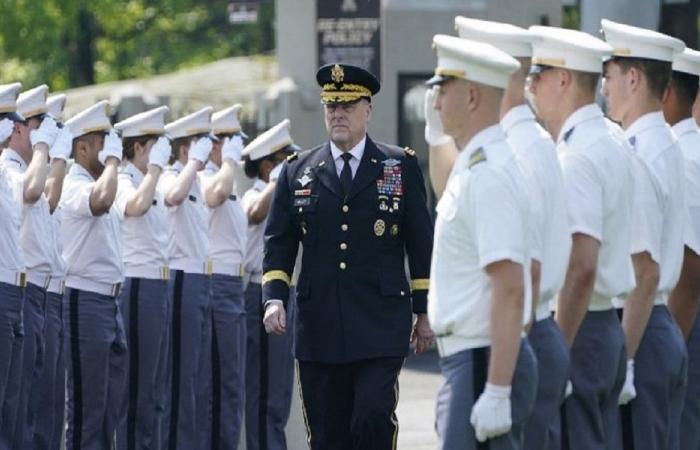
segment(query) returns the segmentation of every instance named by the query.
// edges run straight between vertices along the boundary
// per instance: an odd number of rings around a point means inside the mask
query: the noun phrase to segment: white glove
[[[565,399],[572,395],[573,391],[573,386],[571,380],[567,380],[564,396]]]
[[[623,386],[619,396],[619,405],[624,405],[628,403],[636,397],[636,390],[634,384],[634,359],[628,359],[627,361],[626,378]]]
[[[50,159],[61,159],[67,161],[70,157],[72,150],[72,145],[73,137],[68,127],[60,129],[54,142],[49,151],[49,155]]]
[[[475,430],[476,437],[479,442],[484,442],[489,439],[502,435],[510,431],[512,424],[510,396],[511,392],[511,386],[500,386],[489,383],[487,383],[484,391],[474,405],[471,414],[470,421]]]
[[[38,128],[30,132],[30,139],[32,147],[33,147],[39,143],[43,143],[50,147],[53,145],[59,131],[55,120],[51,116],[46,116],[42,121]]]
[[[226,138],[223,144],[222,149],[222,159],[230,159],[236,162],[240,162],[242,157],[243,143],[241,136],[237,135],[230,138]]]
[[[105,165],[108,158],[113,157],[120,161],[122,160],[123,149],[122,142],[116,131],[112,130],[105,138],[103,148],[98,154],[98,158],[101,164]]]
[[[206,162],[213,146],[211,139],[207,137],[202,137],[196,141],[192,144],[189,150],[189,154],[188,159],[190,160],[194,159],[204,163]]]
[[[431,88],[426,91],[424,99],[424,111],[426,123],[424,133],[426,142],[431,146],[435,146],[444,145],[450,142],[451,138],[444,134],[443,127],[438,113],[433,106],[435,97],[437,94],[435,88]]]
[[[9,119],[5,118],[0,121],[0,142],[3,142],[8,139],[11,135],[14,129],[14,122]]]
[[[149,157],[149,165],[154,165],[159,167],[164,168],[167,164],[170,158],[172,151],[171,145],[169,139],[161,135],[157,140],[150,150]]]
[[[281,162],[276,165],[270,172],[269,176],[269,180],[270,182],[275,181],[278,179],[281,172],[283,166],[283,162]]]

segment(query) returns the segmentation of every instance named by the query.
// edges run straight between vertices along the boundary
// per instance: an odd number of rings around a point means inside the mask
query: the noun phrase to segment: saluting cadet
[[[683,154],[663,117],[662,102],[670,79],[674,55],[686,48],[681,40],[652,31],[604,20],[601,25],[607,41],[614,48],[612,57],[606,62],[602,93],[607,103],[609,116],[620,123],[641,167],[635,178],[637,184],[633,212],[632,244],[630,248],[636,279],[636,287],[625,300],[622,322],[626,337],[627,355],[627,377],[620,398],[620,403],[629,405],[622,408],[623,439],[626,448],[647,449],[678,448],[680,418],[685,394],[687,354],[682,334],[667,308],[667,296],[678,281],[683,259],[683,235],[686,216],[683,187]]]
[[[570,348],[570,375],[574,393],[566,399],[562,412],[562,447],[576,449],[621,448],[617,401],[624,379],[624,335],[612,303],[612,298],[630,291],[634,285],[633,272],[629,254],[634,177],[631,152],[594,102],[603,59],[613,51],[609,45],[583,32],[558,28],[537,26],[530,28],[540,39],[534,43],[530,83],[536,113],[544,123],[555,141],[563,174],[567,201],[569,230],[572,236],[572,247],[564,284],[557,298],[556,319]]]
[[[700,52],[686,48],[683,52],[675,55],[672,66],[673,70],[667,96],[664,100],[663,110],[666,122],[670,124],[675,134],[684,157],[684,175],[688,221],[684,231],[684,259],[678,283],[669,295],[668,306],[680,328],[687,342],[688,362],[688,380],[694,380],[687,384],[687,388],[680,427],[680,449],[700,449],[700,384],[694,381],[700,379],[700,321],[697,314],[700,297],[700,196],[696,195],[700,192],[700,131],[692,115],[692,108],[698,93],[698,84],[700,80]]]
[[[245,413],[246,427],[246,449],[251,450],[287,450],[285,429],[290,413],[294,374],[294,360],[292,351],[294,318],[294,292],[291,288],[286,317],[290,332],[279,335],[267,335],[263,324],[262,283],[264,232],[278,177],[285,159],[299,148],[294,144],[290,134],[290,121],[286,119],[261,134],[243,149],[244,170],[247,176],[255,179],[255,184],[244,194],[243,203],[248,221],[248,227],[245,269],[249,279],[245,291],[247,334]]]
[[[209,258],[212,272],[211,301],[212,328],[211,349],[212,390],[211,395],[212,413],[208,448],[237,450],[242,418],[245,386],[244,378],[246,334],[245,329],[245,305],[243,295],[243,268],[247,222],[241,203],[234,193],[234,177],[236,164],[240,162],[243,145],[238,115],[241,104],[215,113],[212,117],[212,132],[217,138],[205,167],[199,174],[206,204],[209,209],[208,234],[209,238]]]
[[[24,448],[27,442],[31,447],[31,432],[25,436],[25,426],[35,418],[28,416],[28,404],[31,393],[38,383],[38,371],[43,363],[43,327],[45,294],[50,274],[51,252],[50,212],[44,190],[49,168],[48,154],[58,132],[54,119],[46,116],[48,87],[44,85],[20,94],[17,101],[17,111],[26,121],[17,124],[7,146],[0,157],[2,163],[8,170],[22,195],[23,205],[20,232],[20,243],[24,253],[28,283],[26,288],[23,309],[24,332],[22,358],[18,362],[21,366],[21,374],[9,382],[6,397],[10,402],[10,407],[3,410],[2,439],[13,448]]]
[[[538,38],[530,31],[508,24],[484,21],[457,16],[455,23],[460,37],[489,43],[518,60],[521,68],[510,77],[501,105],[499,121],[529,187],[528,205],[532,222],[531,262],[534,322],[527,336],[538,361],[538,386],[535,406],[525,428],[524,449],[543,450],[561,447],[560,412],[569,373],[569,351],[563,336],[551,313],[554,297],[563,284],[571,246],[571,238],[568,228],[564,182],[554,144],[549,134],[538,124],[524,97],[526,79],[531,65],[532,45]]]
[[[322,89],[321,95],[330,141],[290,159],[281,169],[265,232],[266,239],[263,281],[264,321],[267,332],[282,334],[288,329],[285,314],[292,271],[300,241],[303,246],[302,265],[296,292],[295,355],[298,360],[300,384],[308,426],[307,435],[311,448],[391,449],[396,447],[398,426],[395,410],[398,399],[398,376],[411,339],[412,311],[417,315],[414,330],[418,353],[427,348],[432,337],[426,314],[426,306],[432,227],[427,209],[424,182],[414,151],[374,142],[366,133],[372,110],[371,97],[379,91],[379,81],[365,69],[345,64],[330,64],[319,69],[316,78]],[[407,282],[404,262],[407,255],[411,281]]]
[[[60,448],[64,424],[65,392],[65,366],[63,356],[63,338],[62,309],[66,269],[62,254],[62,244],[60,238],[60,210],[57,206],[60,200],[64,178],[66,173],[66,163],[72,152],[72,135],[69,128],[64,126],[60,131],[49,153],[51,164],[44,192],[48,200],[51,216],[49,220],[51,232],[51,275],[46,295],[44,326],[44,355],[37,394],[36,403],[29,404],[37,410],[41,407],[41,414],[35,414],[35,422],[33,443],[35,450],[46,450]],[[66,100],[65,94],[58,94],[48,98],[47,102],[48,112],[60,125],[63,121],[63,112]]]
[[[437,399],[436,424],[440,449],[478,449],[484,442],[492,448],[520,449],[524,424],[534,404],[536,394],[537,370],[535,357],[523,331],[523,324],[529,321],[531,307],[528,203],[524,178],[499,123],[500,104],[511,75],[519,69],[518,61],[489,44],[438,34],[432,39],[438,55],[435,76],[428,81],[428,86],[439,86],[434,106],[439,113],[444,132],[452,137],[460,152],[438,205],[428,307],[430,321],[436,334],[443,380]]]
[[[123,279],[120,232],[121,215],[114,205],[118,181],[118,169],[122,156],[122,144],[109,119],[109,103],[101,101],[78,114],[66,122],[73,136],[73,153],[75,161],[66,178],[60,204],[62,214],[61,231],[63,254],[67,267],[63,313],[67,374],[66,423],[66,449],[99,448],[110,448],[119,422],[127,364],[127,349],[118,297]]]
[[[164,136],[165,117],[169,108],[162,106],[125,119],[114,126],[122,135],[124,159],[120,169],[115,206],[124,218],[121,225],[122,255],[126,279],[119,296],[119,303],[124,319],[124,325],[129,351],[129,360],[124,402],[126,414],[117,431],[118,449],[159,448],[159,422],[165,390],[169,316],[168,292],[167,219],[163,197],[156,189],[159,178],[171,155],[170,141]]]
[[[210,404],[211,374],[210,369],[211,321],[210,298],[210,272],[208,262],[207,211],[197,172],[203,169],[212,148],[212,140],[210,136],[212,107],[207,107],[166,125],[166,134],[173,139],[171,161],[159,181],[158,189],[164,197],[168,219],[168,260],[171,273],[169,284],[172,293],[170,338],[168,358],[169,390],[166,394],[165,409],[162,431],[162,447],[172,449],[188,449],[201,448],[197,442],[198,436],[203,439],[208,438],[207,425],[211,413]]]
[[[0,312],[2,319],[0,323],[0,405],[3,410],[16,408],[16,403],[9,405],[6,399],[10,380],[21,379],[21,364],[23,332],[22,312],[26,283],[24,258],[20,242],[20,227],[22,220],[23,191],[5,164],[0,164]],[[22,83],[0,85],[0,143],[6,152],[7,142],[24,118],[16,112],[16,102]],[[0,439],[0,448],[7,449],[11,448],[11,434]]]

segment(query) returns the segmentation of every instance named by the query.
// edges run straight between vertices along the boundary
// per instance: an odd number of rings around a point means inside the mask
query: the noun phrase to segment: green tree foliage
[[[261,1],[258,24],[230,25],[227,9],[229,0],[1,0],[0,5],[0,58],[2,62],[0,82],[22,80],[27,87],[46,82],[53,90],[90,84],[167,72],[216,60],[220,58],[269,52],[274,49],[273,20],[273,1]]]

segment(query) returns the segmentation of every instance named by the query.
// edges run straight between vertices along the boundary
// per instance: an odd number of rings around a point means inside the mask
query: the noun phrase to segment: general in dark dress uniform
[[[336,64],[322,67],[317,73],[330,141],[311,150],[290,156],[281,171],[266,228],[263,283],[263,301],[266,307],[265,326],[268,332],[278,334],[286,331],[284,310],[299,243],[303,246],[302,266],[296,291],[295,354],[297,359],[308,438],[311,449],[395,449],[398,427],[395,411],[398,399],[398,376],[412,337],[412,313],[417,315],[413,336],[417,341],[417,352],[426,349],[433,337],[427,321],[426,308],[429,269],[432,241],[432,225],[427,209],[424,182],[414,151],[372,141],[366,133],[371,111],[371,96],[379,90],[379,83],[369,72],[353,66]],[[411,280],[406,276],[406,256]]]

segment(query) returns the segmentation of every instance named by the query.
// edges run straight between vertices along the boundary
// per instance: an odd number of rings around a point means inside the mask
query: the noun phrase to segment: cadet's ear
[[[467,108],[470,112],[476,110],[481,100],[482,93],[479,87],[474,83],[469,82],[467,87],[468,91],[467,100]]]

